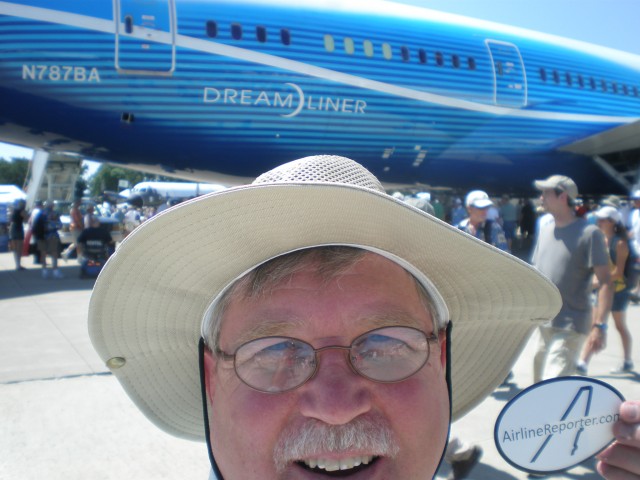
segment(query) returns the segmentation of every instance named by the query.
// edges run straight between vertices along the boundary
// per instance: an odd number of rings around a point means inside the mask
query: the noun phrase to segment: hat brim
[[[482,209],[487,208],[493,205],[492,201],[488,199],[480,199],[482,200],[477,200],[473,202],[470,206],[475,208]]]
[[[557,289],[531,266],[423,212],[382,193],[363,188],[332,184],[278,184],[245,186],[207,195],[167,210],[147,221],[123,242],[101,272],[92,294],[89,311],[89,333],[97,351],[113,372],[131,398],[151,421],[174,436],[203,441],[204,427],[198,365],[198,344],[203,317],[212,300],[232,281],[268,259],[302,248],[324,245],[351,245],[387,252],[406,261],[428,277],[446,301],[453,324],[452,355],[453,418],[458,418],[475,406],[503,381],[534,327],[552,318],[561,307]],[[125,361],[108,362],[119,357]]]

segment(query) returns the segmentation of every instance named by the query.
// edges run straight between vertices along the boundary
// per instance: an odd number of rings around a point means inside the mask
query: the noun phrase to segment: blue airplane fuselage
[[[298,6],[286,1],[104,0],[100,1],[24,0],[0,4],[0,140],[53,151],[76,152],[90,159],[135,165],[139,168],[205,180],[233,177],[249,178],[288,160],[319,153],[343,154],[364,164],[384,182],[522,191],[530,190],[532,179],[555,173],[569,173],[586,192],[601,193],[620,189],[588,157],[563,150],[563,146],[640,120],[640,57],[540,34],[384,2],[349,3],[311,2]]]

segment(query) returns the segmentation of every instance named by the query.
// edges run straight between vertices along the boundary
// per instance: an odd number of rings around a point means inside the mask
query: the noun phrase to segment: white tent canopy
[[[0,204],[13,204],[17,200],[21,199],[26,200],[27,195],[21,189],[14,185],[0,185]]]

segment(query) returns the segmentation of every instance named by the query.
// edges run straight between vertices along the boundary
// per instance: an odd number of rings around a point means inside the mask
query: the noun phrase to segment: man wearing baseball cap
[[[571,178],[561,175],[554,175],[544,180],[538,180],[533,183],[541,193],[542,206],[553,218],[541,226],[532,259],[532,264],[558,286],[564,306],[552,321],[539,327],[540,341],[534,360],[534,382],[555,377],[575,374],[579,355],[584,343],[595,353],[606,345],[607,321],[612,302],[613,290],[609,267],[609,258],[603,234],[596,226],[575,215],[574,205],[578,195],[578,188]],[[601,286],[598,293],[598,305],[592,318],[590,297],[593,273]]]
[[[465,200],[465,204],[469,216],[457,225],[459,229],[504,251],[509,251],[507,241],[503,229],[497,221],[489,220],[487,218],[489,208],[495,204],[489,197],[487,193],[481,190],[473,190],[468,193]]]
[[[389,479],[432,479],[445,449],[450,421],[467,413],[502,381],[535,325],[553,318],[561,306],[556,288],[535,269],[507,254],[465,234],[439,220],[386,194],[377,179],[360,165],[344,157],[315,156],[284,164],[262,175],[251,184],[196,198],[161,212],[129,235],[101,272],[90,302],[89,331],[95,348],[141,411],[159,427],[179,437],[207,441],[214,478],[227,480],[325,478],[339,471],[346,478]],[[604,451],[607,461],[599,467],[603,472],[631,468],[622,442],[636,449],[640,441],[628,438]],[[623,428],[634,429],[640,418],[632,417],[640,405],[629,401],[622,406]]]

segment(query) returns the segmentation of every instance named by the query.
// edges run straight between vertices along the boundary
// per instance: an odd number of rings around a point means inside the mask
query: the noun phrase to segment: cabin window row
[[[543,82],[552,82],[558,85],[563,84],[570,87],[577,86],[580,88],[589,88],[594,91],[609,92],[616,94],[632,95],[635,97],[640,97],[640,92],[637,86],[629,86],[626,84],[621,84],[614,81],[608,81],[605,79],[596,79],[593,77],[586,77],[581,74],[573,74],[570,72],[561,73],[557,70],[551,70],[549,75],[546,69],[542,67],[539,70],[540,77]]]
[[[454,68],[463,68],[463,63],[465,63],[465,68],[472,70],[476,70],[476,63],[475,58],[471,57],[464,59],[459,55],[456,54],[446,55],[440,51],[428,52],[424,49],[420,48],[412,52],[410,48],[406,46],[401,46],[395,49],[390,43],[381,43],[377,48],[384,59],[390,60],[397,54],[403,62],[410,62],[414,60],[421,64],[427,64],[431,62],[438,66],[442,67],[448,65]],[[354,55],[360,48],[365,57],[373,58],[376,54],[376,47],[372,41],[368,40],[363,40],[361,44],[350,37],[346,37],[342,38],[341,42],[337,42],[333,35],[325,34],[324,41],[325,50],[331,53],[341,49],[348,55]]]
[[[241,23],[230,23],[230,34],[232,39],[237,40],[241,40],[252,33],[245,32]],[[206,21],[206,33],[209,38],[216,38],[221,33],[217,22],[213,21]],[[263,26],[255,26],[255,39],[261,43],[266,43],[268,39],[268,35],[267,28]],[[291,34],[289,29],[281,28],[279,31],[279,38],[281,43],[287,46],[291,44]]]

